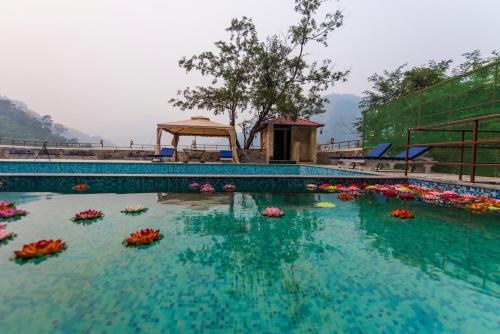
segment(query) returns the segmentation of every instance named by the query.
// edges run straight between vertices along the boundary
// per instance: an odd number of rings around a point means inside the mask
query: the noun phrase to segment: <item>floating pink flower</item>
[[[235,191],[236,187],[232,184],[227,184],[223,186],[223,190],[228,192],[232,192]]]
[[[310,183],[306,185],[306,189],[309,191],[315,191],[318,187],[317,185],[313,183]]]
[[[200,189],[201,185],[195,182],[191,184],[190,183],[189,188],[193,190],[197,190]]]
[[[276,207],[268,207],[260,213],[263,214],[261,215],[268,217],[272,217],[279,218],[285,215],[284,211]]]
[[[215,191],[215,189],[212,185],[208,184],[205,184],[200,187],[201,192],[206,192],[204,193],[213,192]]]
[[[11,218],[23,216],[27,214],[27,211],[19,209],[13,208],[5,208],[7,209],[0,210],[0,218]]]
[[[102,211],[94,210],[91,209],[83,211],[75,214],[73,218],[74,221],[90,220],[93,219],[102,218],[104,215]]]
[[[8,231],[4,229],[0,229],[0,241],[1,241],[11,238],[13,236],[13,232],[12,231]]]

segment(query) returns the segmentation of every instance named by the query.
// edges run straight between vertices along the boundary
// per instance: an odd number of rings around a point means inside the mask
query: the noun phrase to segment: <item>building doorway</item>
[[[274,135],[273,156],[273,160],[283,160],[287,161],[290,160],[291,142],[291,126],[274,126]]]

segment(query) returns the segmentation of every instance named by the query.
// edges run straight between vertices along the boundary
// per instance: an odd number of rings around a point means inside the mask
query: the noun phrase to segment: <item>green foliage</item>
[[[475,70],[412,93],[388,103],[374,107],[364,112],[363,117],[364,125],[363,130],[364,148],[370,148],[379,143],[393,143],[390,154],[396,154],[404,150],[406,142],[406,129],[414,127],[470,118],[485,115],[500,113],[500,59],[490,64],[475,68]],[[412,135],[412,144],[436,142],[461,141],[461,131],[455,132],[418,132]],[[460,156],[460,146],[443,148],[435,147],[427,154],[436,161],[459,162]],[[481,144],[476,161],[489,163],[500,161],[500,150],[496,144],[489,145]],[[479,130],[500,130],[500,120],[493,119],[488,121],[482,120],[479,125]],[[477,171],[478,175],[500,176],[500,168],[479,167]],[[465,129],[464,135],[466,140],[471,140],[471,124],[459,124],[454,129]],[[459,169],[446,166],[435,166],[434,171],[455,172]],[[479,139],[491,139],[498,138],[498,134],[483,132],[479,134]],[[464,153],[464,162],[470,161],[471,157],[470,144]]]
[[[17,105],[8,99],[0,98],[0,138],[15,139],[42,140],[47,139],[52,142],[64,143],[68,140],[51,130],[55,126],[59,132],[64,128],[59,124],[54,125],[51,116],[47,115],[44,116],[40,119],[35,118],[16,106]]]
[[[307,116],[324,112],[324,101],[323,92],[338,81],[345,80],[348,71],[333,71],[332,60],[326,59],[320,62],[306,60],[306,48],[314,43],[326,47],[329,34],[343,24],[343,14],[338,10],[328,14],[319,21],[316,14],[324,1],[320,0],[295,0],[295,10],[300,16],[298,23],[289,27],[287,35],[273,34],[262,41],[258,39],[255,26],[251,19],[245,18],[232,20],[230,27],[226,29],[229,33],[229,42],[221,41],[215,43],[217,52],[204,52],[188,59],[183,57],[178,64],[188,72],[197,71],[211,79],[211,86],[188,88],[179,92],[180,98],[169,100],[173,105],[179,107],[183,110],[195,108],[207,109],[217,114],[228,113],[231,125],[236,125],[237,116],[249,116],[239,124],[243,128],[246,149],[250,146],[260,126],[265,122],[279,115],[287,115],[292,117]]]
[[[493,51],[491,57],[483,57],[479,50],[463,53],[464,61],[453,69],[449,69],[453,60],[444,60],[440,61],[430,60],[427,64],[406,69],[407,64],[404,64],[391,71],[384,70],[381,74],[375,73],[367,79],[372,85],[371,89],[364,92],[359,105],[363,115],[367,111],[391,102],[420,90],[437,84],[451,78],[479,68],[484,65],[495,61],[499,59],[499,55],[497,51]],[[358,119],[354,124],[358,131],[362,133],[362,119]]]

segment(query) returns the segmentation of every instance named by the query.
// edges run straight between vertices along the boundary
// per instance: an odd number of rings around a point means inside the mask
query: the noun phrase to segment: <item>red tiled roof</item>
[[[294,122],[290,117],[286,116],[282,116],[270,120],[265,123],[276,125],[282,125],[303,126],[313,126],[320,127],[324,126],[324,124],[318,123],[311,120],[302,118],[297,118]]]

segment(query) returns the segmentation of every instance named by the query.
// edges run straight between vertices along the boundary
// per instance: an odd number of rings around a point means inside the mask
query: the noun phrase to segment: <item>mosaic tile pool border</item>
[[[202,184],[209,183],[213,185],[217,191],[222,191],[222,187],[228,183],[234,184],[238,191],[253,192],[307,192],[305,186],[309,183],[340,183],[347,184],[360,182],[369,184],[384,183],[409,183],[432,188],[439,188],[460,193],[468,193],[478,196],[486,196],[498,199],[500,194],[498,190],[473,186],[431,181],[414,178],[370,176],[365,177],[353,176],[271,176],[267,175],[257,176],[216,176],[212,175],[194,176],[166,176],[108,175],[8,175],[2,174],[0,178],[3,185],[0,191],[23,192],[49,192],[72,193],[77,191],[72,190],[73,185],[79,183],[86,183],[92,186],[88,192],[96,193],[113,192],[121,193],[134,192],[190,192],[188,185],[194,182]]]

